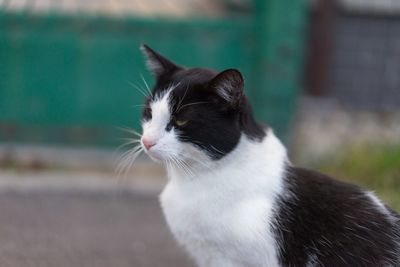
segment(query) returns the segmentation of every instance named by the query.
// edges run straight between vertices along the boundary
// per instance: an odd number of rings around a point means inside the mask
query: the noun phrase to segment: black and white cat
[[[146,101],[142,120],[143,132],[141,143],[147,154],[155,160],[164,162],[168,171],[169,180],[159,199],[168,224],[177,241],[186,249],[200,267],[226,267],[291,266],[295,267],[330,266],[400,266],[400,217],[372,193],[350,184],[334,180],[322,174],[292,166],[283,145],[269,128],[261,125],[254,120],[250,104],[244,93],[244,81],[239,71],[231,69],[218,73],[208,69],[196,68],[184,68],[173,63],[145,45],[141,47],[148,59],[148,66],[155,76],[156,83],[151,95]]]

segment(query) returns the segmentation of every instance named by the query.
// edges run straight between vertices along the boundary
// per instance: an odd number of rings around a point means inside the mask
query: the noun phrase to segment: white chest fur
[[[182,177],[179,172],[169,172],[170,180],[160,197],[161,203],[168,224],[177,241],[183,245],[199,265],[211,267],[278,266],[277,251],[277,244],[270,226],[274,202],[277,195],[282,193],[282,179],[286,157],[285,149],[270,131],[262,143],[250,141],[246,137],[242,137],[236,149],[227,156],[212,165],[211,169],[196,173],[194,177]]]

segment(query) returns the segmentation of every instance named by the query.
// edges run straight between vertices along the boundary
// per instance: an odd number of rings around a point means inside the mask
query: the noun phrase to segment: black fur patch
[[[324,175],[311,171],[299,168],[289,167],[286,182],[286,186],[292,196],[280,199],[277,204],[276,217],[274,228],[280,244],[280,258],[282,266],[306,266],[307,262],[313,261],[316,266],[400,266],[400,235],[400,223],[392,220],[378,210],[372,200],[367,196],[363,190],[356,186],[334,180]]]

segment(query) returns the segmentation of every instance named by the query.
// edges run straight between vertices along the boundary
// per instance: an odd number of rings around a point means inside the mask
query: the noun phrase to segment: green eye
[[[183,126],[189,122],[186,120],[176,120],[175,122],[177,126]]]

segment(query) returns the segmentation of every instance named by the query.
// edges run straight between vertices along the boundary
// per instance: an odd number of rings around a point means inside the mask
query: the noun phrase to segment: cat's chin
[[[146,152],[146,153],[149,157],[152,160],[156,162],[160,163],[165,161],[163,157],[161,157],[163,156],[159,154],[154,152]]]

